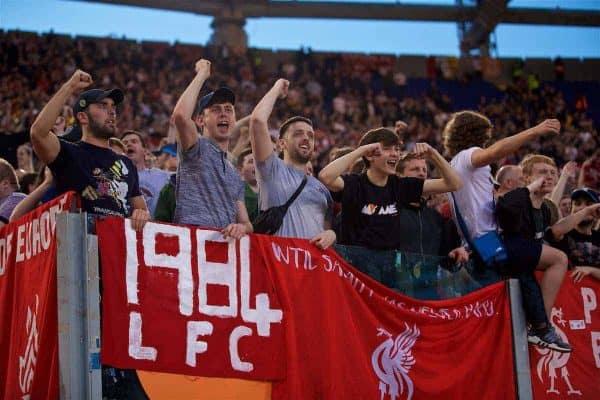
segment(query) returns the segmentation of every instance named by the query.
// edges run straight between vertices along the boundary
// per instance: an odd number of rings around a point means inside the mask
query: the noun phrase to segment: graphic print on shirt
[[[365,215],[397,215],[398,213],[396,203],[388,204],[390,205],[380,206],[370,203],[362,207],[361,213]]]
[[[127,178],[129,171],[123,160],[116,160],[109,169],[103,170],[100,168],[96,168],[91,172],[96,182],[96,189],[89,184],[82,192],[82,197],[89,200],[96,200],[99,198],[106,197],[110,198],[124,210],[128,211],[127,200],[128,189]]]

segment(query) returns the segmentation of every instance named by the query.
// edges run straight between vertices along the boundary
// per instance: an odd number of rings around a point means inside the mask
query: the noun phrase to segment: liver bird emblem
[[[549,393],[561,394],[556,388],[555,383],[558,369],[560,372],[561,376],[568,388],[567,395],[575,394],[582,395],[581,391],[574,389],[570,381],[567,366],[570,357],[570,353],[562,353],[546,348],[542,348],[535,346],[536,349],[541,356],[536,367],[537,375],[540,381],[544,383],[543,375],[548,375],[550,379],[550,388],[545,391]],[[553,308],[551,315],[551,322],[554,326],[558,335],[560,336],[562,340],[568,343],[568,339],[561,327],[565,326],[566,322],[563,318],[562,309]]]
[[[415,324],[412,328],[405,322],[405,330],[394,339],[392,335],[383,328],[379,328],[376,336],[387,336],[387,339],[376,348],[372,355],[372,365],[375,372],[380,381],[379,386],[380,396],[380,400],[386,399],[386,393],[390,400],[395,400],[406,392],[406,399],[411,400],[414,390],[413,383],[408,374],[410,369],[416,362],[412,354],[411,350],[420,334],[420,332]]]

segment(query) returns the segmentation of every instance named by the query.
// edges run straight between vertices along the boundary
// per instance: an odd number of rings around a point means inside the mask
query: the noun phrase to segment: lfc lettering
[[[255,368],[250,360],[242,360],[238,351],[238,344],[244,337],[256,335],[268,338],[271,334],[271,324],[281,323],[283,316],[282,310],[271,307],[269,295],[265,293],[256,294],[254,300],[255,308],[250,308],[251,298],[250,240],[247,236],[238,241],[224,240],[219,232],[176,226],[147,223],[142,233],[143,254],[138,254],[137,237],[131,226],[130,220],[126,220],[124,226],[127,250],[126,260],[126,290],[128,303],[139,305],[138,288],[138,276],[142,258],[148,274],[156,267],[172,269],[177,276],[178,310],[182,316],[189,317],[193,315],[194,293],[198,295],[198,312],[202,315],[223,319],[240,318],[244,323],[233,328],[229,336],[229,351],[231,368],[236,371],[249,372]],[[216,322],[189,320],[187,324],[185,364],[194,368],[199,361],[199,357],[208,350]],[[135,359],[157,361],[158,349],[143,343],[143,315],[138,312],[129,312],[129,356]],[[227,260],[223,262],[208,261],[206,247],[208,242],[225,243],[227,247]],[[177,254],[173,255],[155,252],[158,235],[168,237],[177,241]],[[208,297],[208,290],[210,286],[226,287],[228,304],[210,304]],[[194,238],[197,251],[197,265],[192,266],[192,238]],[[192,271],[195,266],[198,272],[198,283],[196,292]]]

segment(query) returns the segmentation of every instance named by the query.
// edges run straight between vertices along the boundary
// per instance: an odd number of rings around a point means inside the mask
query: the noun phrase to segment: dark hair
[[[299,116],[294,116],[284,121],[279,130],[279,138],[283,138],[283,137],[290,125],[296,122],[304,122],[311,126],[311,129],[313,126],[312,121],[309,119],[305,117]]]
[[[145,137],[141,132],[133,130],[127,130],[123,132],[122,139],[126,137],[124,136],[131,135],[135,135],[139,138],[142,145],[142,147],[146,148],[146,141]]]
[[[452,115],[450,119],[447,123],[443,131],[443,143],[446,155],[452,158],[461,151],[475,146],[484,147],[490,138],[489,132],[493,126],[488,118],[481,114],[473,111],[461,111]]]
[[[30,185],[34,185],[35,188],[38,177],[38,173],[28,173],[24,175],[20,178],[19,185],[23,193],[28,194],[30,193],[29,188]]]
[[[244,160],[247,155],[252,154],[252,150],[251,147],[246,147],[248,148],[244,148],[240,153],[237,159],[237,167],[238,169],[242,167],[243,165]]]
[[[365,145],[375,143],[380,143],[384,146],[393,146],[400,145],[400,140],[397,134],[391,130],[387,128],[380,127],[368,131],[364,134],[359,143],[358,147]],[[370,163],[364,156],[363,158],[362,158],[367,169],[370,167]]]

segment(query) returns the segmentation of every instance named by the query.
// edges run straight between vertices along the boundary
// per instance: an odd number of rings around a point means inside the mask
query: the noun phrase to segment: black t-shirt
[[[600,232],[593,230],[591,235],[586,235],[574,230],[572,230],[564,236],[559,246],[567,255],[572,266],[587,266],[600,267]]]
[[[532,215],[535,228],[535,237],[534,239],[539,241],[543,240],[546,227],[544,221],[544,215],[541,209],[533,208],[532,209]]]
[[[334,200],[342,202],[341,244],[361,246],[377,249],[396,249],[400,247],[401,232],[399,224],[400,217],[399,209],[412,203],[419,203],[423,190],[424,180],[416,178],[399,178],[395,176],[389,176],[387,184],[383,187],[377,186],[370,182],[368,176],[364,173],[343,175],[344,189],[338,193],[334,193]]]
[[[138,176],[136,167],[127,157],[117,154],[109,148],[99,147],[85,142],[71,143],[60,139],[60,150],[58,156],[49,166],[54,175],[57,188],[59,194],[72,190],[81,196],[83,209],[88,212],[103,215],[115,215],[125,217],[130,215],[132,210],[129,200],[133,197],[140,196]]]

